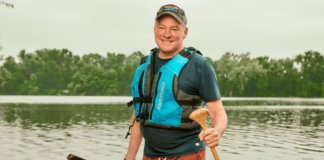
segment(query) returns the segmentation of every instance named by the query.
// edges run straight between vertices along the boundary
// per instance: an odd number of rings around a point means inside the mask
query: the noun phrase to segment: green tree
[[[35,74],[31,74],[28,80],[25,80],[23,84],[22,84],[20,88],[22,88],[20,89],[24,91],[21,91],[25,93],[24,94],[30,95],[34,95],[38,94],[39,87],[37,85],[37,76]]]
[[[118,68],[117,71],[119,71],[118,78],[118,82],[115,87],[119,89],[119,91],[118,95],[131,95],[131,86],[133,79],[133,77],[135,73],[140,60],[140,58],[144,56],[141,51],[137,51],[130,55],[126,57],[125,57],[123,65]]]
[[[324,97],[324,81],[322,84],[322,90],[321,97]]]
[[[19,77],[19,72],[17,72],[17,67],[16,62],[15,62],[13,57],[10,56],[6,58],[4,63],[3,66],[0,67],[2,73],[1,74],[1,78],[2,84],[0,90],[0,94],[6,94],[13,95],[17,89],[18,85],[17,84],[17,77]]]
[[[314,51],[308,51],[303,54],[298,55],[296,58],[296,62],[300,64],[301,65],[302,73],[301,78],[300,76],[302,83],[302,87],[301,91],[303,94],[303,96],[310,97],[320,97],[321,95],[322,89],[324,86],[322,85],[324,77],[324,59],[323,55],[318,52]]]
[[[226,54],[222,56],[220,60],[217,62],[217,66],[216,71],[223,82],[224,83],[227,83],[227,85],[225,84],[225,87],[221,88],[228,92],[228,95],[231,96],[237,95],[238,96],[242,96],[249,81],[253,79],[255,79],[259,77],[266,77],[266,70],[263,69],[262,65],[260,65],[258,60],[256,59],[251,59],[250,57],[250,53],[243,53],[239,55],[238,55],[231,53],[226,53]]]
[[[2,66],[0,66],[0,94],[15,95],[58,95],[62,94],[77,95],[131,95],[131,86],[134,75],[141,57],[145,56],[140,52],[135,52],[127,57],[125,54],[107,53],[106,57],[99,54],[93,53],[87,54],[82,56],[74,55],[68,49],[42,49],[37,50],[33,53],[28,53],[24,50],[20,51],[18,55],[19,60],[17,64],[15,60],[12,56],[5,58]],[[324,60],[323,55],[318,52],[312,51],[308,51],[293,58],[275,59],[271,59],[267,56],[254,58],[250,58],[250,53],[243,53],[238,55],[233,53],[226,53],[218,60],[214,61],[210,58],[206,57],[211,63],[216,73],[219,86],[222,96],[247,96],[259,97],[263,96],[274,97],[324,97]],[[4,59],[1,55],[0,60]]]
[[[74,58],[72,52],[66,49],[59,50],[57,49],[47,50],[49,49],[43,49],[41,50],[37,50],[36,52],[36,56],[40,58],[36,59],[32,59],[35,60],[30,62],[31,66],[38,66],[39,70],[35,71],[36,75],[37,75],[41,94],[53,94],[55,95],[61,93],[62,91],[67,89],[67,85],[71,82],[71,80],[73,73],[72,69],[74,64],[73,65]]]
[[[7,87],[10,86],[10,82],[13,78],[11,73],[6,69],[4,67],[0,67],[0,94],[12,93],[11,87]]]
[[[143,55],[139,52],[135,52],[131,55],[126,57],[124,54],[107,53],[107,58],[103,57],[98,54],[91,54],[85,55],[76,63],[73,74],[71,83],[68,86],[69,94],[73,95],[77,94],[84,95],[131,95],[130,87],[132,82],[132,77],[134,74],[140,59]]]

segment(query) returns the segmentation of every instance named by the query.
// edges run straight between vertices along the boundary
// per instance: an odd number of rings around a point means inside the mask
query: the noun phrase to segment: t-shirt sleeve
[[[208,60],[206,60],[203,64],[201,70],[201,76],[199,76],[200,79],[199,94],[204,101],[207,102],[221,98],[217,81],[216,75],[214,70],[212,66]]]

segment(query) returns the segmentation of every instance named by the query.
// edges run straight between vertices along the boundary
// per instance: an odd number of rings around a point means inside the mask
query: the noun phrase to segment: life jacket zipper
[[[157,82],[156,80],[154,95],[153,102],[153,106],[151,110],[150,117],[151,121],[152,119],[152,114],[155,107],[155,100],[157,96],[157,91],[160,78],[161,78],[162,72],[159,72]]]

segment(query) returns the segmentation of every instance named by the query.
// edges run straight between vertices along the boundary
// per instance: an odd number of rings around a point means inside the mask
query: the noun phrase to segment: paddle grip
[[[220,159],[216,150],[215,147],[210,147],[215,160],[220,160]],[[203,131],[207,130],[206,124],[201,124],[201,126],[203,130]]]

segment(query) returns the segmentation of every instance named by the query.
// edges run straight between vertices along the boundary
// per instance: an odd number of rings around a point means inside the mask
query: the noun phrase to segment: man
[[[199,51],[191,47],[187,48],[183,48],[183,40],[187,37],[188,29],[186,26],[187,20],[184,10],[174,5],[166,5],[161,7],[157,13],[154,29],[155,40],[158,48],[152,50],[151,54],[142,58],[133,79],[132,88],[133,101],[129,105],[129,106],[134,102],[134,106],[135,110],[131,121],[132,125],[129,145],[125,160],[134,160],[137,153],[143,137],[145,141],[144,153],[143,160],[157,160],[161,159],[172,160],[205,160],[206,146],[211,147],[218,146],[219,140],[225,131],[227,124],[227,116],[222,104],[215,73],[212,66],[208,60],[204,58]],[[200,126],[188,118],[190,113],[194,110],[203,106],[203,100],[209,110],[212,121],[212,127],[204,132]]]

